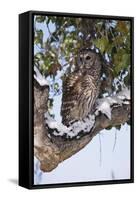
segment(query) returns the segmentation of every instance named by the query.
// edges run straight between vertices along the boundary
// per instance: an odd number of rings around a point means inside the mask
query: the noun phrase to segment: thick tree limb
[[[130,104],[123,104],[115,106],[112,107],[111,118],[112,119],[108,119],[104,114],[101,114],[96,117],[95,126],[93,130],[90,133],[86,134],[79,139],[71,139],[73,140],[66,139],[62,137],[56,137],[51,135],[51,138],[48,137],[48,131],[45,126],[44,115],[44,114],[47,110],[48,91],[48,87],[46,86],[39,86],[39,85],[35,80],[34,89],[34,153],[36,157],[40,162],[40,167],[42,171],[47,172],[51,171],[57,167],[59,163],[65,160],[81,150],[83,148],[91,141],[94,136],[102,130],[108,127],[116,126],[124,123],[128,121],[129,120],[130,112]]]

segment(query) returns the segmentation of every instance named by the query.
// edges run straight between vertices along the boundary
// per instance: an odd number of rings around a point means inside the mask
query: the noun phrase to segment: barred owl
[[[63,82],[63,93],[61,111],[62,119],[62,123],[68,126],[75,121],[81,120],[85,118],[88,114],[92,112],[94,104],[99,93],[100,85],[101,64],[101,61],[99,55],[93,51],[88,49],[84,49],[80,51],[77,61],[77,65],[74,71],[68,75],[64,81]]]

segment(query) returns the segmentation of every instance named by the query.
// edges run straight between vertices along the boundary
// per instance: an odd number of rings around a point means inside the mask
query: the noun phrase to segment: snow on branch
[[[74,123],[70,126],[68,127],[64,125],[63,124],[58,122],[49,115],[48,113],[49,112],[45,113],[46,125],[48,125],[48,129],[49,128],[53,130],[52,134],[56,136],[65,136],[67,138],[71,138],[75,137],[79,138],[78,134],[81,132],[85,132],[83,133],[89,132],[92,128],[95,122],[95,117],[94,115],[90,115],[83,120],[82,121],[78,121]],[[50,133],[48,136],[50,137]]]
[[[35,66],[34,67],[34,72],[35,70],[34,78],[39,84],[41,86],[49,86],[49,82],[46,80],[45,76],[40,73],[39,69]]]
[[[127,88],[124,89],[120,92],[117,94],[117,97],[122,100],[130,100],[131,96],[130,95],[130,90]]]
[[[129,104],[130,102],[130,90],[126,88],[124,90],[113,96],[100,99],[97,100],[97,105],[96,109],[94,113],[90,114],[84,119],[81,121],[74,122],[71,126],[68,127],[58,122],[47,113],[45,113],[45,120],[46,124],[51,131],[52,129],[52,134],[56,136],[65,136],[65,138],[72,138],[77,137],[75,138],[80,138],[80,134],[81,132],[85,134],[85,133],[89,133],[94,127],[95,121],[96,121],[96,117],[100,115],[100,113],[104,114],[110,121],[111,119],[112,108],[120,106],[122,106],[122,104]],[[47,135],[50,137],[50,134]]]
[[[97,106],[95,114],[96,116],[99,115],[99,111],[100,112],[106,115],[108,118],[109,119],[111,120],[111,112],[113,107],[116,107],[123,104],[129,104],[130,98],[130,90],[126,88],[125,89],[118,93],[114,96],[113,94],[113,96],[100,99],[97,100],[97,102],[98,106]]]

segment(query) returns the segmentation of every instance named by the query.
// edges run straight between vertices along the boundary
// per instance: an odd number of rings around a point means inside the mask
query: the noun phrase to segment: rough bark
[[[48,137],[48,132],[45,126],[44,118],[44,114],[47,110],[48,91],[48,87],[46,86],[39,86],[35,80],[34,89],[34,153],[36,157],[40,162],[40,167],[42,171],[47,172],[51,171],[57,167],[60,162],[67,159],[73,155],[78,152],[88,144],[97,133],[106,128],[112,126],[116,126],[124,123],[129,120],[130,110],[130,104],[123,104],[116,107],[112,107],[112,115],[111,120],[106,117],[105,115],[101,114],[100,115],[96,117],[95,126],[95,128],[89,133],[83,136],[79,139],[73,139],[71,140],[60,137],[51,136],[51,138]]]

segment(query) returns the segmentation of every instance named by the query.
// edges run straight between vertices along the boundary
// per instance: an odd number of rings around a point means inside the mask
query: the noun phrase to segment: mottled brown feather
[[[62,105],[61,109],[62,121],[65,125],[69,125],[75,121],[84,119],[91,111],[98,95],[100,86],[100,80],[99,82],[100,77],[100,73],[101,65],[100,61],[98,57],[99,56],[94,53],[89,54],[89,55],[93,55],[92,65],[90,67],[90,62],[87,66],[87,62],[82,68],[80,64],[80,69],[69,74],[63,82],[63,88]],[[88,52],[86,50],[86,56]]]

